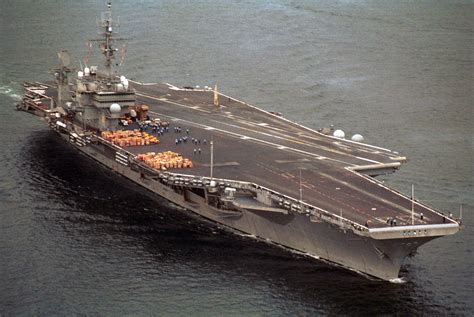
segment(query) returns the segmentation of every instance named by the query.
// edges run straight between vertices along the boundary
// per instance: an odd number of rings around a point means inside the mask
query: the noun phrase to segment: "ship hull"
[[[112,30],[113,23],[110,3],[100,22],[102,37],[98,41],[105,59],[105,69],[99,71],[97,66],[84,67],[70,83],[70,57],[66,49],[59,52],[60,65],[52,71],[55,83],[24,82],[25,94],[17,109],[42,117],[64,139],[82,153],[147,190],[207,219],[264,240],[385,280],[396,279],[405,258],[422,244],[438,237],[456,233],[459,229],[459,222],[397,191],[370,177],[396,171],[407,158],[391,150],[338,137],[331,135],[331,129],[316,131],[280,116],[218,92],[217,88],[179,87],[170,84],[142,83],[117,76],[112,66],[115,51],[111,44],[116,40]]]
[[[385,280],[390,280],[398,278],[399,271],[404,259],[421,245],[436,237],[417,237],[402,239],[393,239],[379,240],[358,235],[351,230],[344,229],[334,224],[314,219],[304,214],[298,213],[278,214],[264,211],[240,210],[236,212],[229,212],[209,205],[205,197],[185,188],[174,188],[152,179],[148,178],[117,160],[115,150],[102,143],[84,145],[75,143],[70,137],[70,133],[57,132],[66,141],[82,153],[109,169],[130,180],[158,196],[214,222],[230,228],[282,246],[325,261],[347,269]]]

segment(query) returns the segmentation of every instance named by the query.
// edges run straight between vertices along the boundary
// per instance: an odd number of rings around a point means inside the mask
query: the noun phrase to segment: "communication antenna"
[[[99,42],[99,47],[101,51],[105,58],[105,66],[106,74],[107,78],[111,81],[114,76],[113,65],[113,61],[115,58],[115,53],[119,50],[114,46],[114,42],[126,40],[123,38],[116,38],[115,39],[113,29],[119,26],[119,18],[113,19],[112,14],[112,5],[111,1],[107,1],[107,10],[101,14],[101,18],[98,22],[98,26],[100,30],[98,34],[103,37],[99,39],[94,39],[90,41]]]
[[[412,197],[411,201],[412,205],[411,203],[411,211],[412,225],[414,225],[414,184],[412,184],[412,190],[411,199]]]
[[[121,48],[120,51],[120,61],[119,66],[121,66],[124,62],[127,50],[127,43],[124,43]]]
[[[210,142],[211,157],[210,155],[210,175],[211,181],[213,178],[213,173],[214,157],[214,143],[212,139]]]
[[[90,57],[92,53],[92,44],[89,40],[87,43],[86,41],[87,52],[86,57],[84,59],[84,65],[87,67],[88,62]]]
[[[68,93],[68,74],[73,70],[69,66],[71,62],[71,58],[67,50],[61,50],[58,54],[59,63],[58,68],[52,69],[51,72],[55,77],[58,89],[58,106],[62,106],[64,95]],[[53,107],[53,105],[50,106]]]
[[[301,205],[303,201],[303,197],[302,182],[302,172],[300,168],[299,171],[299,197],[300,203]]]
[[[215,107],[217,108],[219,105],[219,99],[218,95],[217,84],[215,84],[214,91],[214,95],[213,102]]]

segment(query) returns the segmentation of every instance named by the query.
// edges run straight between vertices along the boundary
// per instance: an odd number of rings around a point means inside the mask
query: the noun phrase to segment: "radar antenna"
[[[94,39],[90,41],[94,41],[99,42],[99,47],[101,51],[105,58],[105,62],[106,76],[111,81],[115,74],[113,68],[113,61],[115,58],[115,53],[119,49],[115,48],[113,43],[116,41],[122,41],[126,39],[120,38],[114,38],[113,33],[113,29],[119,26],[119,19],[113,19],[112,14],[112,4],[110,0],[107,3],[107,10],[101,14],[101,19],[99,23],[99,27],[101,31],[99,33],[103,37],[100,39]]]

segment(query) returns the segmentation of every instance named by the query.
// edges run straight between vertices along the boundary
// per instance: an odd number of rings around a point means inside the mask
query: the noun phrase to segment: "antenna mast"
[[[113,25],[111,5],[111,1],[108,1],[107,6],[107,11],[102,14],[101,24],[100,26],[105,29],[103,34],[105,41],[102,47],[102,53],[104,54],[106,61],[105,60],[106,72],[109,79],[112,77],[112,60],[114,57],[114,49],[112,46],[113,39],[112,35],[113,29]]]
[[[111,81],[114,75],[113,66],[113,61],[115,58],[115,52],[119,50],[113,46],[113,42],[117,41],[121,41],[125,39],[119,38],[113,38],[113,28],[119,26],[119,22],[117,18],[116,22],[112,17],[112,4],[110,0],[107,3],[107,10],[101,14],[101,19],[98,26],[103,30],[99,33],[102,35],[102,39],[95,39],[91,41],[99,42],[99,47],[101,51],[105,58],[105,62],[106,76]]]
[[[301,169],[299,169],[299,197],[300,203],[301,205],[303,201],[303,197],[302,182],[302,176]]]
[[[211,157],[210,158],[210,176],[211,180],[213,179],[213,175],[214,159],[214,143],[212,139],[210,142]]]
[[[412,184],[412,188],[411,192],[412,190],[411,197],[411,217],[412,225],[414,225],[414,184]]]

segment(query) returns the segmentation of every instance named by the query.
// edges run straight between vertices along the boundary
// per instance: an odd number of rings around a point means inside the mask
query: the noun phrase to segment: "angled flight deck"
[[[216,108],[213,104],[213,90],[179,89],[171,85],[157,84],[136,84],[132,86],[137,89],[138,100],[151,105],[153,110],[161,114],[197,123],[201,126],[211,126],[217,129],[271,143],[277,143],[282,146],[287,146],[299,151],[310,153],[335,164],[357,167],[370,166],[381,169],[386,168],[397,168],[406,158],[386,149],[326,136],[278,116],[227,96],[220,95],[219,101],[220,107]]]

